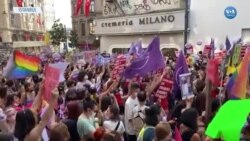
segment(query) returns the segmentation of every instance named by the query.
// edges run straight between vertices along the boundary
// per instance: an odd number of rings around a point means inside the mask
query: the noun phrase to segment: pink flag
[[[175,127],[175,141],[182,141],[182,138],[180,133],[177,127]]]

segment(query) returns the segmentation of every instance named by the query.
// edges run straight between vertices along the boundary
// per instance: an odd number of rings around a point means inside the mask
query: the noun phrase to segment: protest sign
[[[60,76],[60,70],[56,68],[52,67],[48,65],[48,66],[45,67],[45,76],[44,89],[43,94],[44,92],[44,99],[48,101],[50,99],[51,95],[51,91],[58,85]]]
[[[115,79],[119,76],[124,69],[124,68],[126,65],[126,57],[124,55],[121,55],[117,56],[114,66],[112,73],[112,78]]]
[[[69,64],[70,63],[62,62],[58,62],[60,63],[50,64],[49,65],[49,66],[55,68],[59,69],[60,73],[60,75],[59,82],[63,82],[65,80],[64,75],[64,73],[66,69]]]
[[[164,77],[162,80],[162,82],[161,82],[159,87],[157,91],[156,92],[156,97],[161,98],[159,99],[163,99],[166,98],[168,93],[171,92],[173,84],[173,81],[168,79]]]
[[[194,97],[194,95],[192,91],[191,80],[191,73],[187,73],[179,75],[180,81],[180,85],[182,96],[183,101],[185,99],[186,99]]]
[[[211,46],[209,45],[205,45],[203,52],[203,55],[207,57],[208,57],[209,53],[210,55],[211,50]]]
[[[83,54],[84,60],[89,63],[92,63],[92,61],[96,56],[97,51],[95,50],[91,50],[93,51],[86,51],[82,52]]]
[[[237,44],[234,49],[233,52],[232,61],[232,65],[238,65],[240,60],[241,50],[241,45],[239,44]]]
[[[223,59],[226,57],[226,53],[223,51],[219,51],[221,52],[216,52],[214,58],[220,63],[222,63]]]

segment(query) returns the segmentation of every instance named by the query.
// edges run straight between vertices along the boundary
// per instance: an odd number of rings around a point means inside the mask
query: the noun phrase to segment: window
[[[9,4],[9,11],[13,11],[13,3],[11,1]]]
[[[162,54],[165,56],[167,56],[171,58],[176,58],[176,56],[175,52],[178,51],[176,48],[164,48],[162,49],[161,50]]]
[[[90,8],[90,12],[93,13],[95,12],[95,0],[91,0]]]
[[[15,27],[15,15],[13,14],[11,14],[10,18],[11,16],[10,21],[12,27]]]
[[[112,51],[112,53],[125,54],[129,51],[129,48],[113,48]]]
[[[85,36],[85,23],[81,23],[81,28],[82,36]]]

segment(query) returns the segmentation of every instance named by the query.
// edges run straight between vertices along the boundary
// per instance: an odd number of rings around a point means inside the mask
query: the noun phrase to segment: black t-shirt
[[[69,119],[65,119],[67,120],[63,120],[63,122],[68,128],[68,130],[70,134],[70,140],[68,141],[79,141],[80,139],[79,134],[78,136],[77,125],[77,120]]]

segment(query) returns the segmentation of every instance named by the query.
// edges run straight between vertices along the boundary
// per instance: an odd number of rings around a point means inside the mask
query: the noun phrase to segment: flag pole
[[[206,122],[205,127],[207,127],[210,121],[211,109],[211,100],[212,102],[211,96],[212,86],[211,81],[209,81],[208,77],[206,80],[206,87],[207,85],[206,90],[206,102],[205,113],[206,117],[205,115]]]
[[[208,77],[206,77],[206,98],[205,113],[206,117],[205,115],[206,122],[205,123],[205,127],[207,127],[210,121],[211,113],[212,97],[211,99],[212,84],[210,80],[209,81]],[[214,57],[214,52],[215,48],[214,45],[214,41],[212,37],[210,45],[211,49],[209,56],[209,59],[213,59]]]

